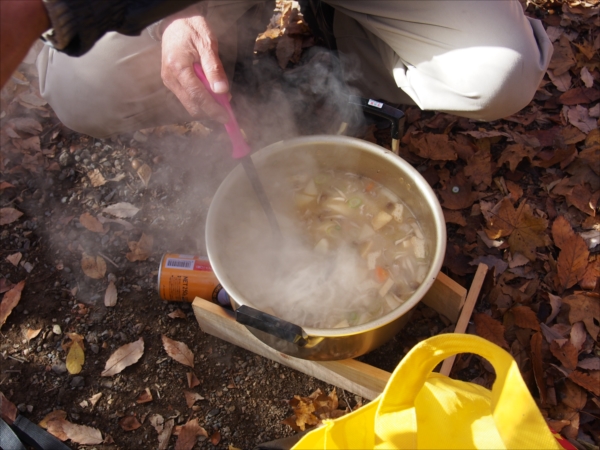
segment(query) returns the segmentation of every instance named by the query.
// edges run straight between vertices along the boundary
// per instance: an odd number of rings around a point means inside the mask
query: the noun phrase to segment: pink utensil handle
[[[225,108],[229,116],[229,121],[224,125],[229,136],[233,149],[232,155],[234,159],[238,159],[242,158],[250,153],[250,149],[243,136],[230,104],[227,94],[218,94],[214,93],[201,67],[198,63],[194,63],[193,67],[196,74],[206,89],[219,104]]]

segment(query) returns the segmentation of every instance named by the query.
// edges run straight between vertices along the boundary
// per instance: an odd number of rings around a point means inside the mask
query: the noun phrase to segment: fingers
[[[195,118],[208,117],[223,123],[228,122],[229,117],[225,109],[216,102],[205,88],[194,72],[193,67],[194,62],[200,61],[207,78],[215,93],[224,93],[228,91],[228,84],[225,72],[218,56],[218,47],[217,43],[202,19],[194,22],[187,19],[174,21],[165,30],[163,34],[161,75],[165,86],[174,93],[191,116]]]

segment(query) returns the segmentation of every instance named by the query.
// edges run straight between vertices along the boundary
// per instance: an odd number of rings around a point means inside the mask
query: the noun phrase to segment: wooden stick
[[[482,263],[480,263],[477,270],[459,317],[455,327],[454,333],[465,333],[475,305],[480,293],[481,288],[488,270],[488,266]],[[444,375],[449,376],[456,357],[455,355],[446,359],[445,358],[439,373]]]
[[[423,298],[422,302],[448,318],[452,323],[456,323],[459,317],[459,314],[464,305],[467,294],[467,290],[446,275],[440,272],[432,286]]]

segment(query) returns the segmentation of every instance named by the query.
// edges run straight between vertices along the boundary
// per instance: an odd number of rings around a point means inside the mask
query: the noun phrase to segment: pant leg
[[[532,98],[547,68],[552,52],[552,46],[540,22],[525,17],[518,0],[479,1],[461,0],[374,0],[366,1],[344,0],[324,0],[336,8],[334,31],[340,53],[357,54],[363,73],[363,88],[376,97],[394,96],[394,86],[400,87],[421,109],[442,111],[477,119],[492,120],[510,115],[527,105]]]
[[[38,57],[37,64],[40,77],[40,92],[52,107],[60,120],[68,127],[78,132],[101,138],[149,127],[191,120],[190,116],[172,92],[165,87],[160,76],[161,60],[161,44],[153,39],[145,30],[140,36],[131,37],[112,32],[103,36],[87,54],[77,58],[68,56],[49,47],[44,48]],[[243,14],[263,0],[209,0],[207,11],[207,19],[219,42],[219,52],[225,68],[231,80],[237,54],[237,21]]]

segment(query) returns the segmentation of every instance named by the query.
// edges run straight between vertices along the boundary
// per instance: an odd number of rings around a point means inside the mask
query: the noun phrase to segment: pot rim
[[[303,330],[311,337],[340,337],[360,334],[383,326],[397,319],[416,306],[431,287],[441,269],[445,255],[446,241],[446,230],[443,212],[435,193],[424,178],[413,166],[396,154],[378,145],[353,137],[329,135],[314,135],[297,137],[277,142],[259,150],[251,156],[256,166],[260,169],[260,162],[279,152],[289,150],[295,147],[327,143],[333,143],[337,145],[345,145],[374,155],[398,167],[411,177],[411,181],[419,190],[430,205],[435,221],[436,246],[433,252],[432,263],[426,275],[425,279],[416,291],[400,306],[387,314],[365,324],[344,328],[317,328],[302,326]],[[232,183],[243,174],[243,168],[238,164],[223,181],[214,196],[208,211],[206,222],[206,242],[207,254],[213,270],[217,278],[234,301],[240,305],[246,305],[256,308],[253,304],[246,301],[242,293],[228,283],[229,279],[224,268],[219,264],[217,239],[212,238],[217,232],[216,205],[221,204]]]

